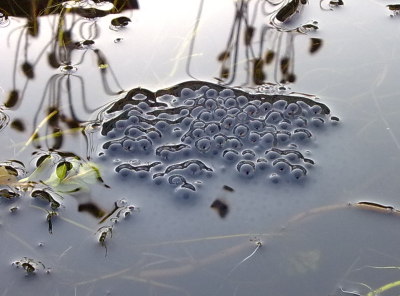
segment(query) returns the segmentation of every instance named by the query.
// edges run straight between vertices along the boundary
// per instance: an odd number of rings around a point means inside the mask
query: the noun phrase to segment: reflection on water
[[[137,1],[52,1],[50,5],[43,1],[3,1],[0,5],[0,24],[2,48],[1,67],[9,72],[0,78],[2,102],[0,125],[2,144],[0,169],[1,275],[0,294],[5,295],[48,294],[61,295],[218,295],[257,295],[261,293],[285,295],[390,295],[397,290],[398,226],[397,172],[400,162],[398,155],[398,127],[396,76],[399,31],[394,30],[397,4],[322,1],[316,3],[300,0],[268,1],[197,1],[142,1],[139,11]]]

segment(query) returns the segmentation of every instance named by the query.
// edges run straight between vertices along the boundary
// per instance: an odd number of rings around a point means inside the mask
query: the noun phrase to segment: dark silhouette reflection
[[[221,84],[229,85],[235,82],[239,69],[239,65],[243,64],[246,75],[244,85],[252,84],[261,85],[269,81],[274,81],[281,84],[295,82],[296,76],[294,67],[295,57],[295,37],[318,29],[317,21],[312,21],[305,24],[289,27],[296,16],[307,3],[307,0],[275,1],[255,1],[241,0],[235,2],[235,13],[233,23],[228,38],[226,47],[217,57],[220,66],[219,77],[215,77]],[[201,1],[190,47],[189,58],[187,64],[187,73],[193,78],[190,67],[195,41],[195,35],[197,31],[204,3]],[[322,40],[318,38],[310,38],[310,54],[316,53],[322,45]],[[265,18],[261,25],[257,25],[257,20],[260,16]]]
[[[97,62],[97,67],[100,73],[104,92],[108,95],[120,94],[123,90],[103,53],[95,44],[99,34],[99,30],[96,19],[111,14],[119,13],[127,9],[139,9],[137,0],[107,1],[18,1],[18,6],[15,1],[8,0],[0,2],[0,21],[10,21],[10,17],[22,17],[27,20],[26,24],[9,33],[9,39],[15,32],[19,34],[15,49],[15,56],[13,74],[13,85],[4,103],[4,107],[17,109],[23,100],[29,82],[37,77],[36,69],[39,63],[43,63],[43,56],[47,55],[47,64],[54,69],[59,69],[59,73],[52,75],[45,86],[40,102],[34,114],[33,123],[32,141],[37,149],[41,147],[38,126],[46,126],[45,137],[45,146],[54,149],[60,149],[63,142],[63,131],[78,128],[83,119],[78,117],[74,107],[78,102],[82,104],[84,112],[90,114],[96,109],[89,107],[86,101],[85,81],[83,76],[76,75],[77,68],[90,54]],[[51,35],[48,42],[35,58],[29,55],[30,45],[39,34],[40,16],[55,15],[51,30]],[[126,17],[122,16],[113,18],[109,29],[118,30],[128,25],[131,20]],[[25,131],[25,125],[20,118],[13,123],[12,127],[17,131]],[[17,68],[22,70],[25,80],[23,84],[17,82]],[[69,108],[62,108],[63,104]],[[109,86],[111,81],[114,86]]]

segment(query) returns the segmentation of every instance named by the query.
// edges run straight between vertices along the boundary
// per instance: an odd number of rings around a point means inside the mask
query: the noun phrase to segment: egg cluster
[[[336,117],[329,117],[330,111],[327,106],[303,96],[275,94],[251,93],[206,82],[183,82],[174,87],[153,92],[140,88],[129,91],[126,96],[110,105],[101,116],[101,133],[104,139],[99,157],[108,157],[120,160],[114,170],[123,175],[134,175],[151,178],[155,184],[168,183],[185,192],[196,191],[197,184],[216,173],[219,168],[225,167],[225,172],[229,171],[246,178],[263,176],[272,183],[283,181],[298,181],[307,175],[307,168],[315,163],[304,155],[304,149],[313,139],[313,133],[324,128],[328,121],[337,121]]]

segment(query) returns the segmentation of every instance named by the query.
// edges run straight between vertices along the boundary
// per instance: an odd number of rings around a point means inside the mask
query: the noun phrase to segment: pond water
[[[110,14],[111,4],[98,1],[56,1],[51,5],[37,1],[36,18],[29,17],[30,5],[0,4],[0,64],[3,71],[0,80],[1,119],[0,200],[0,295],[25,295],[29,293],[55,295],[256,295],[264,294],[295,295],[398,295],[400,201],[398,197],[398,169],[400,165],[400,136],[398,107],[398,81],[400,25],[397,6],[388,1],[270,1],[148,0],[115,2],[118,8]]]

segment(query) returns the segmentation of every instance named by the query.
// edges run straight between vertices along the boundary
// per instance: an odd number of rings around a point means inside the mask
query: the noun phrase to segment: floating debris
[[[46,270],[47,273],[49,273],[49,271],[41,261],[38,261],[34,259],[26,257],[24,257],[12,263],[12,265],[17,267],[18,268],[23,268],[27,275],[32,275],[36,273],[37,271],[42,270]]]
[[[222,199],[217,199],[215,200],[214,200],[210,207],[215,210],[216,210],[218,214],[221,218],[225,218],[229,212],[229,207],[227,203],[227,202]]]
[[[195,192],[202,181],[216,173],[222,165],[239,176],[249,178],[264,176],[268,182],[277,183],[278,179],[287,182],[298,182],[306,176],[309,166],[315,164],[312,159],[304,157],[301,150],[315,140],[312,133],[325,130],[325,123],[329,121],[330,108],[304,95],[290,95],[275,93],[287,91],[269,89],[267,93],[260,92],[254,93],[200,81],[188,81],[172,87],[154,92],[141,88],[132,89],[122,98],[111,104],[98,115],[99,121],[92,123],[101,127],[99,158],[115,165],[114,159],[119,159],[115,171],[123,176],[135,176],[152,179],[155,184],[169,184],[177,190],[184,190],[189,194]],[[231,190],[224,187],[227,192]]]
[[[392,12],[391,18],[392,17],[400,15],[400,4],[391,4],[387,5],[388,9]]]

